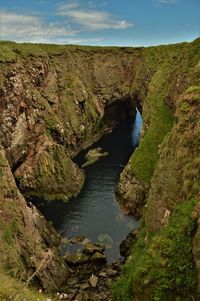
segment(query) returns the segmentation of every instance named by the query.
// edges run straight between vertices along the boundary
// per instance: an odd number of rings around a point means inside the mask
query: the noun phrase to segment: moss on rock
[[[76,165],[67,155],[63,146],[54,144],[52,145],[48,145],[41,151],[35,155],[35,157],[31,158],[32,166],[27,167],[28,173],[24,174],[23,172],[24,168],[23,164],[16,172],[16,176],[20,183],[20,189],[25,193],[30,196],[36,196],[45,198],[47,200],[59,199],[67,201],[70,198],[80,192],[81,189],[84,182],[84,173]],[[29,159],[24,164],[30,164]]]
[[[133,249],[131,254],[126,263],[121,278],[114,284],[113,293],[113,300],[124,301],[131,301],[134,297],[138,300],[148,301],[146,300],[162,301],[189,300],[196,297],[197,275],[195,268],[195,264],[192,251],[193,245],[193,239],[196,227],[196,221],[191,218],[192,213],[196,204],[196,200],[190,200],[178,206],[177,207],[167,221],[165,227],[158,232],[149,235],[145,233],[144,228],[140,230],[140,235],[136,244]]]

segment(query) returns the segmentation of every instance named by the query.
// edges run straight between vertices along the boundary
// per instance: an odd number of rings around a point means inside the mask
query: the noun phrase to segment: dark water
[[[75,198],[66,203],[59,201],[53,202],[47,205],[40,206],[40,209],[47,219],[52,221],[55,227],[62,236],[70,239],[76,236],[82,235],[92,240],[92,242],[102,242],[107,244],[106,255],[109,263],[110,262],[120,257],[119,250],[119,244],[126,236],[130,231],[138,226],[138,221],[133,218],[124,215],[121,211],[116,201],[114,193],[120,173],[123,169],[137,144],[139,136],[142,120],[138,111],[135,119],[121,122],[114,130],[111,134],[106,135],[90,148],[101,147],[110,154],[106,157],[104,157],[92,165],[85,168],[86,175],[86,179],[84,187],[81,193]],[[77,163],[81,164],[86,150],[77,157]],[[64,252],[68,249],[73,247],[68,245],[63,247],[62,252]]]

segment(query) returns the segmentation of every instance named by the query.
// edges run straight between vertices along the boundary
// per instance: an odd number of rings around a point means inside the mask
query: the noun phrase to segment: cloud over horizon
[[[61,25],[60,26],[56,24],[47,22],[40,17],[35,15],[30,15],[20,14],[13,12],[5,11],[1,11],[1,39],[7,39],[18,41],[34,41],[39,40],[37,41],[45,40],[50,41],[56,38],[60,38],[64,36],[74,36],[79,32],[76,30],[72,30],[69,25],[65,27]]]
[[[0,37],[4,40],[10,40],[18,42],[50,43],[59,44],[75,44],[108,46],[145,46],[165,44],[187,41],[191,41],[199,36],[199,22],[200,0],[140,0],[136,1],[127,0],[123,1],[109,0],[43,0],[25,1],[1,0]],[[187,15],[187,22],[185,21]]]
[[[119,18],[104,11],[94,10],[96,9],[86,8],[82,7],[80,3],[78,2],[71,2],[66,4],[62,4],[58,9],[58,14],[61,16],[70,18],[70,21],[74,24],[78,24],[76,25],[82,26],[86,29],[95,31],[99,30],[112,29],[126,29],[133,26],[133,24],[125,20]]]
[[[52,13],[53,18],[57,17],[55,23],[44,18],[45,14],[37,13],[21,13],[11,10],[5,9],[1,11],[1,39],[6,40],[13,40],[17,42],[29,42],[52,43],[57,43],[74,44],[99,42],[104,40],[104,37],[82,35],[82,33],[99,31],[109,29],[125,29],[133,25],[125,20],[124,20],[114,16],[104,11],[99,11],[99,7],[106,7],[106,2],[99,3],[98,5],[93,1],[89,1],[82,5],[77,1],[73,2],[69,2],[61,5],[57,5]]]

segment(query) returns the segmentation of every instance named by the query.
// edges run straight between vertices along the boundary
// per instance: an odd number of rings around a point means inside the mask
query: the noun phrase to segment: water
[[[82,235],[88,238],[93,242],[102,242],[107,244],[106,254],[108,263],[120,258],[119,249],[119,244],[126,236],[130,231],[138,226],[138,221],[131,217],[124,215],[121,211],[116,201],[114,192],[118,181],[120,172],[122,171],[134,149],[137,145],[142,122],[141,116],[137,110],[135,122],[133,118],[128,121],[123,121],[116,127],[112,133],[105,136],[90,148],[101,147],[110,154],[106,157],[101,158],[95,163],[85,168],[86,176],[86,180],[82,192],[75,198],[66,203],[59,201],[51,202],[50,204],[40,205],[40,209],[47,219],[51,221],[62,237],[69,239],[76,236]],[[87,151],[83,151],[77,158],[77,163],[82,165],[84,155]],[[68,249],[73,249],[73,245],[62,247],[62,254]]]

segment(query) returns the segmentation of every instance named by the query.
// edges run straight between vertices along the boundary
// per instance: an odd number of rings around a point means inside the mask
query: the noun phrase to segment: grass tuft
[[[194,298],[195,291],[197,283],[196,273],[192,250],[192,245],[193,237],[196,226],[196,221],[191,218],[193,210],[196,204],[196,200],[192,199],[182,204],[177,206],[169,219],[168,224],[162,229],[156,233],[152,234],[147,238],[144,231],[142,231],[129,259],[126,263],[123,270],[123,274],[113,286],[113,300],[118,301],[133,301],[133,292],[138,296],[140,296],[140,300],[145,300],[145,292],[148,288],[149,299],[146,300],[163,301],[173,300],[184,300],[189,297]]]

